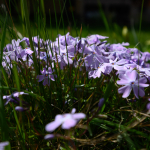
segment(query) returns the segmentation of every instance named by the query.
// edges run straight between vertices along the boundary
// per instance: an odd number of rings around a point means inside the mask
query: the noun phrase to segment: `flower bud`
[[[104,98],[102,98],[99,100],[98,107],[101,108],[102,107],[104,102]]]

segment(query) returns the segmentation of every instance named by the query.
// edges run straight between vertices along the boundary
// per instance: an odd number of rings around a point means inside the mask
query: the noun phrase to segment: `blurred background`
[[[92,0],[43,0],[44,4],[46,23],[47,30],[49,33],[50,23],[51,19],[51,25],[53,29],[53,37],[57,36],[56,30],[56,24],[59,24],[59,33],[63,35],[63,27],[66,27],[66,32],[70,31],[73,36],[77,36],[80,32],[81,27],[82,25],[82,36],[86,36],[90,34],[96,34],[106,35],[110,37],[109,42],[123,42],[121,41],[129,42],[135,46],[139,42],[144,45],[148,46],[145,48],[149,48],[150,44],[150,0]],[[10,10],[14,22],[20,32],[21,32],[21,28],[22,20],[18,17],[21,16],[21,0],[0,0],[1,10],[3,9],[3,4],[6,8],[6,11]],[[28,11],[30,15],[31,27],[35,27],[37,15],[39,14],[38,10],[41,11],[42,9],[42,4],[40,0],[27,0],[28,4]],[[143,9],[141,27],[141,34],[139,35],[140,22],[142,7],[143,3]],[[56,21],[55,15],[57,15],[57,19]],[[73,31],[77,29],[77,32]],[[63,18],[63,22],[62,20],[61,16]]]
[[[66,12],[68,16],[70,21],[72,21],[71,12],[72,10],[74,14],[77,22],[80,23],[88,24],[92,26],[102,26],[102,17],[100,13],[100,9],[102,9],[108,21],[109,22],[113,23],[114,22],[120,25],[126,25],[130,26],[133,21],[135,25],[139,23],[140,16],[142,3],[142,0],[53,0],[43,0],[47,17],[49,16],[49,10],[51,11],[51,15],[54,17],[55,13],[54,4],[53,2],[55,2],[57,17],[61,17],[61,12],[65,3],[65,9],[63,14],[65,21],[67,21],[67,19]],[[0,4],[6,4],[6,2],[9,7],[11,7],[11,12],[13,17],[17,17],[19,11],[21,14],[20,4],[21,0],[9,0],[0,0]],[[143,23],[146,24],[148,23],[147,28],[149,24],[150,26],[150,0],[144,0],[143,13]],[[34,12],[38,4],[37,0],[27,0],[28,2],[30,16],[32,19],[35,13],[36,12]],[[41,5],[40,2],[39,0],[39,5]],[[60,7],[60,2],[61,4],[61,10]]]

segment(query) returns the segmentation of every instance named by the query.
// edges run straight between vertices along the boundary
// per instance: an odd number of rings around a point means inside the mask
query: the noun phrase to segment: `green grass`
[[[123,28],[119,27],[118,25],[116,28],[114,24],[114,30],[113,30],[109,33],[104,29],[98,28],[94,29],[92,28],[88,28],[83,26],[82,29],[82,37],[86,37],[93,34],[97,34],[110,37],[106,40],[111,44],[116,43],[129,42],[131,48],[137,46],[138,42],[136,42],[135,37],[132,30],[130,29],[129,28],[125,37],[122,33]],[[140,42],[143,48],[143,51],[147,51],[150,52],[150,31],[146,31],[141,31],[140,36]],[[57,32],[62,35],[64,35],[64,30],[63,28],[59,28],[58,32],[56,28],[46,27],[46,34],[49,35],[49,39],[53,40],[58,36]],[[37,27],[35,24],[31,23],[31,27],[30,27],[32,35],[33,36],[37,36]],[[23,34],[23,31],[22,26],[16,23],[15,25],[17,30],[18,30],[24,38],[25,36],[26,38],[27,34]],[[65,33],[70,32],[73,37],[76,37],[76,31],[74,28],[70,30],[67,29],[69,28],[65,28]],[[11,38],[7,30],[6,34],[6,38],[5,43],[10,43],[10,38]],[[39,30],[39,35],[41,35],[41,37],[44,37],[45,33],[41,30],[40,32]],[[136,37],[138,37],[139,30],[138,32],[138,30],[135,31]],[[80,28],[77,31],[79,35],[80,32]],[[2,33],[3,32],[0,32],[0,36]],[[52,39],[51,37],[52,35]]]

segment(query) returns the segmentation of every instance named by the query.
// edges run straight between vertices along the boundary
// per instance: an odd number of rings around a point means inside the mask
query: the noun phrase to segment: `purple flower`
[[[78,38],[75,38],[69,35],[70,34],[69,31],[66,35],[62,36],[63,35],[58,35],[58,38],[57,38],[56,39],[56,43],[58,43],[58,40],[59,38],[59,44],[62,45],[66,46],[71,45],[75,45],[78,40]]]
[[[44,87],[46,85],[50,85],[50,80],[55,81],[54,76],[55,75],[52,75],[53,72],[51,68],[49,67],[47,72],[45,67],[43,70],[42,72],[41,70],[42,75],[37,75],[38,82],[42,82],[40,81],[44,80],[43,83]]]
[[[76,109],[74,108],[73,108],[71,113],[69,113],[61,115],[60,114],[56,116],[54,121],[46,125],[45,130],[49,132],[52,132],[62,124],[62,129],[70,129],[70,128],[75,126],[79,120],[85,118],[86,116],[85,114],[81,113],[77,113],[75,114]]]
[[[24,94],[28,95],[28,93],[20,92],[15,92],[10,95],[5,95],[4,94],[3,99],[6,99],[5,105],[6,105],[10,102],[15,102],[13,103],[19,104],[20,98],[19,100],[19,95],[23,95]],[[25,103],[25,102],[24,101],[24,103]]]
[[[87,55],[84,59],[85,60],[88,62],[88,65],[96,69],[100,63],[103,63],[108,62],[106,58],[105,57],[101,55],[100,51],[99,51],[97,46],[93,45],[89,46],[85,46],[84,53],[88,54]]]
[[[27,46],[30,46],[29,38],[25,37],[19,42],[25,41]]]
[[[42,47],[44,42],[43,39],[40,39],[39,36],[34,36],[36,37],[32,37],[32,40],[35,46],[38,47],[38,43],[39,41],[39,46]]]
[[[116,44],[111,44],[110,47],[110,51],[123,51],[127,49],[123,46],[125,44],[121,44],[120,43]]]
[[[132,71],[135,67],[136,69],[136,64],[125,64],[122,66],[116,66],[118,65],[114,66],[115,71],[116,70],[117,70],[119,71],[115,74],[125,74],[127,70],[128,71]]]
[[[89,78],[93,77],[94,78],[98,78],[96,77],[100,78],[102,73],[106,74],[110,74],[111,70],[112,72],[112,67],[110,66],[105,65],[106,63],[102,64],[101,63],[97,69],[93,71],[89,71]]]
[[[25,53],[29,55],[30,55],[34,52],[31,50],[32,49],[28,47],[24,49]]]
[[[132,70],[134,71],[127,71],[126,74],[120,74],[119,76],[120,80],[116,82],[118,83],[116,84],[122,85],[126,85],[118,89],[119,94],[120,93],[123,93],[122,97],[125,98],[127,98],[131,92],[131,91],[133,87],[134,96],[135,94],[136,98],[140,98],[138,96],[140,95],[142,98],[145,94],[144,89],[144,87],[148,87],[149,85],[144,83],[148,82],[146,81],[148,80],[144,77],[139,77],[138,72],[137,74],[136,70]]]
[[[13,48],[18,47],[20,43],[20,39],[17,40],[17,42],[14,38],[12,41]]]
[[[87,40],[88,44],[96,44],[97,42],[97,44],[101,43],[100,40],[101,39],[105,39],[109,37],[103,36],[97,34],[95,35],[88,36],[86,40]]]
[[[7,44],[3,51],[5,52],[12,51],[13,51],[13,47],[12,44]]]

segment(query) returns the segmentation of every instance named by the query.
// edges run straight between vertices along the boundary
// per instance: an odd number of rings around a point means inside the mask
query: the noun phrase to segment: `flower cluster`
[[[110,44],[104,39],[109,38],[105,36],[95,35],[88,36],[87,38],[72,37],[68,32],[66,35],[59,35],[54,42],[47,40],[45,41],[37,36],[33,38],[34,50],[31,50],[30,45],[29,38],[25,37],[22,40],[18,39],[17,41],[13,40],[11,44],[7,44],[4,49],[2,66],[6,69],[9,74],[12,66],[11,62],[14,60],[18,62],[22,60],[29,65],[27,67],[33,67],[33,62],[32,53],[34,52],[38,59],[46,62],[51,61],[51,66],[44,65],[43,72],[41,69],[41,74],[37,76],[38,82],[43,81],[43,85],[50,85],[50,80],[55,81],[54,68],[54,63],[59,64],[61,70],[67,65],[74,65],[74,67],[80,66],[81,71],[84,65],[88,72],[89,78],[100,78],[101,74],[110,75],[113,69],[116,71],[116,75],[118,75],[121,80],[116,83],[120,85],[126,85],[118,89],[118,93],[123,93],[123,99],[129,96],[132,88],[137,99],[140,95],[142,98],[145,94],[143,89],[149,85],[144,83],[150,80],[150,64],[146,62],[150,60],[150,53],[146,52],[141,52],[136,48],[128,48],[125,46],[129,46],[129,43]],[[26,47],[22,49],[21,43],[25,41]],[[137,90],[138,86],[141,89]],[[77,53],[79,57],[77,59]]]
[[[11,74],[12,63],[13,61],[20,62],[24,62],[29,68],[34,69],[33,64],[34,63],[32,54],[34,53],[36,57],[38,63],[42,66],[40,72],[36,77],[39,82],[43,81],[44,86],[48,85],[49,87],[51,81],[55,81],[57,77],[55,72],[57,68],[64,70],[66,66],[70,65],[76,68],[79,67],[80,71],[85,68],[88,73],[88,78],[100,78],[102,74],[107,75],[116,75],[120,79],[116,83],[122,86],[118,88],[118,93],[121,94],[122,92],[122,97],[125,98],[129,97],[132,90],[136,98],[143,97],[145,96],[144,88],[149,87],[150,77],[150,65],[148,62],[150,59],[150,52],[142,52],[135,48],[128,48],[129,43],[125,43],[111,44],[105,40],[109,37],[97,35],[92,35],[85,38],[73,37],[68,33],[65,35],[59,35],[53,43],[50,39],[45,41],[37,36],[32,39],[33,41],[34,49],[31,49],[30,46],[29,38],[25,37],[21,40],[12,40],[12,44],[7,44],[5,48],[4,48],[2,65],[8,74]],[[53,131],[61,125],[63,129],[69,129],[75,126],[79,120],[85,118],[85,114],[81,113],[75,114],[75,109],[73,109],[71,114],[57,115],[54,121],[46,125],[45,129],[49,132]],[[4,96],[3,99],[6,99],[6,105],[10,100],[17,103],[19,102],[18,98],[14,99],[10,96]],[[23,111],[25,108],[18,106],[15,110]],[[104,100],[100,100],[99,107],[103,104]],[[148,109],[150,108],[149,103],[146,108]],[[49,138],[53,137],[52,135],[48,135]],[[24,42],[25,47],[21,46]]]

